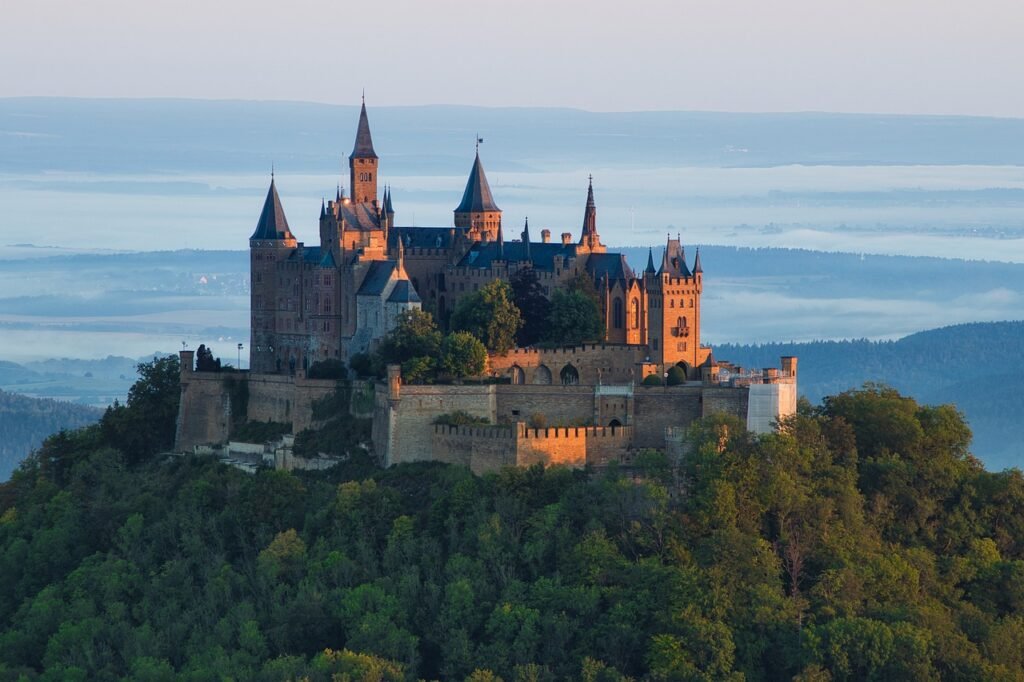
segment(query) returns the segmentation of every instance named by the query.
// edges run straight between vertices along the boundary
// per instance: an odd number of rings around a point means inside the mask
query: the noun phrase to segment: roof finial
[[[479,155],[479,148],[480,144],[484,142],[483,138],[480,137],[478,133],[475,135],[476,145],[476,154]]]
[[[272,161],[271,177],[272,181],[273,182],[275,174],[274,166],[274,162]]]
[[[362,98],[362,104],[365,105],[365,87],[363,87],[362,90],[362,95],[361,100]]]
[[[593,178],[592,174],[588,174],[588,184],[592,189],[592,178]]]

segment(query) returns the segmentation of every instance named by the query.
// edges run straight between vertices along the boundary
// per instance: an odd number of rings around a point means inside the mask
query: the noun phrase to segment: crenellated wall
[[[467,466],[477,474],[496,471],[508,466],[528,466],[539,463],[579,468],[589,464],[603,466],[614,460],[621,461],[627,457],[633,432],[629,427],[580,427],[528,428],[523,422],[509,426],[455,426],[435,425],[431,441],[434,460]]]

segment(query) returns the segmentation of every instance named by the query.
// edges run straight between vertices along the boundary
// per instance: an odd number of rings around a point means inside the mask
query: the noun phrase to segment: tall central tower
[[[350,184],[352,201],[356,203],[376,202],[377,198],[378,157],[374,151],[364,99],[361,109],[354,149],[349,159],[350,171]]]
[[[493,241],[497,239],[500,231],[502,213],[494,201],[477,149],[475,160],[471,169],[462,200],[454,212],[454,223],[457,228],[468,228],[469,240]]]

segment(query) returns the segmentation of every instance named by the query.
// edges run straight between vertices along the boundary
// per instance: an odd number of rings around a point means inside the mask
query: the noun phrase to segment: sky
[[[489,0],[376,0],[361,3],[332,0],[4,0],[0,36],[0,96],[155,97],[294,100],[334,103],[356,103],[362,87],[375,105],[455,104],[572,107],[598,111],[674,110],[759,111],[828,111],[861,113],[956,114],[1024,117],[1024,90],[1019,85],[1024,55],[1024,4],[1017,0],[633,0]]]

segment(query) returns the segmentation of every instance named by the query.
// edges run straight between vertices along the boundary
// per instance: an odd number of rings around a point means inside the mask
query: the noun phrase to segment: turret
[[[495,239],[501,223],[501,211],[494,201],[480,158],[478,146],[473,165],[470,172],[461,202],[454,212],[455,227],[469,228],[470,240],[487,241]]]
[[[350,186],[352,194],[352,200],[356,203],[365,203],[377,201],[377,188],[378,158],[373,147],[364,98],[361,108],[354,147],[349,159],[350,171]]]
[[[276,365],[275,347],[279,347],[276,336],[277,296],[277,264],[288,257],[299,246],[289,227],[272,174],[271,183],[256,228],[250,238],[250,309],[251,313],[250,366],[254,372],[273,372]]]
[[[593,193],[592,176],[588,177],[588,190],[581,235],[579,245],[593,252],[601,252],[605,251],[605,247],[601,245],[596,224],[596,206]]]

